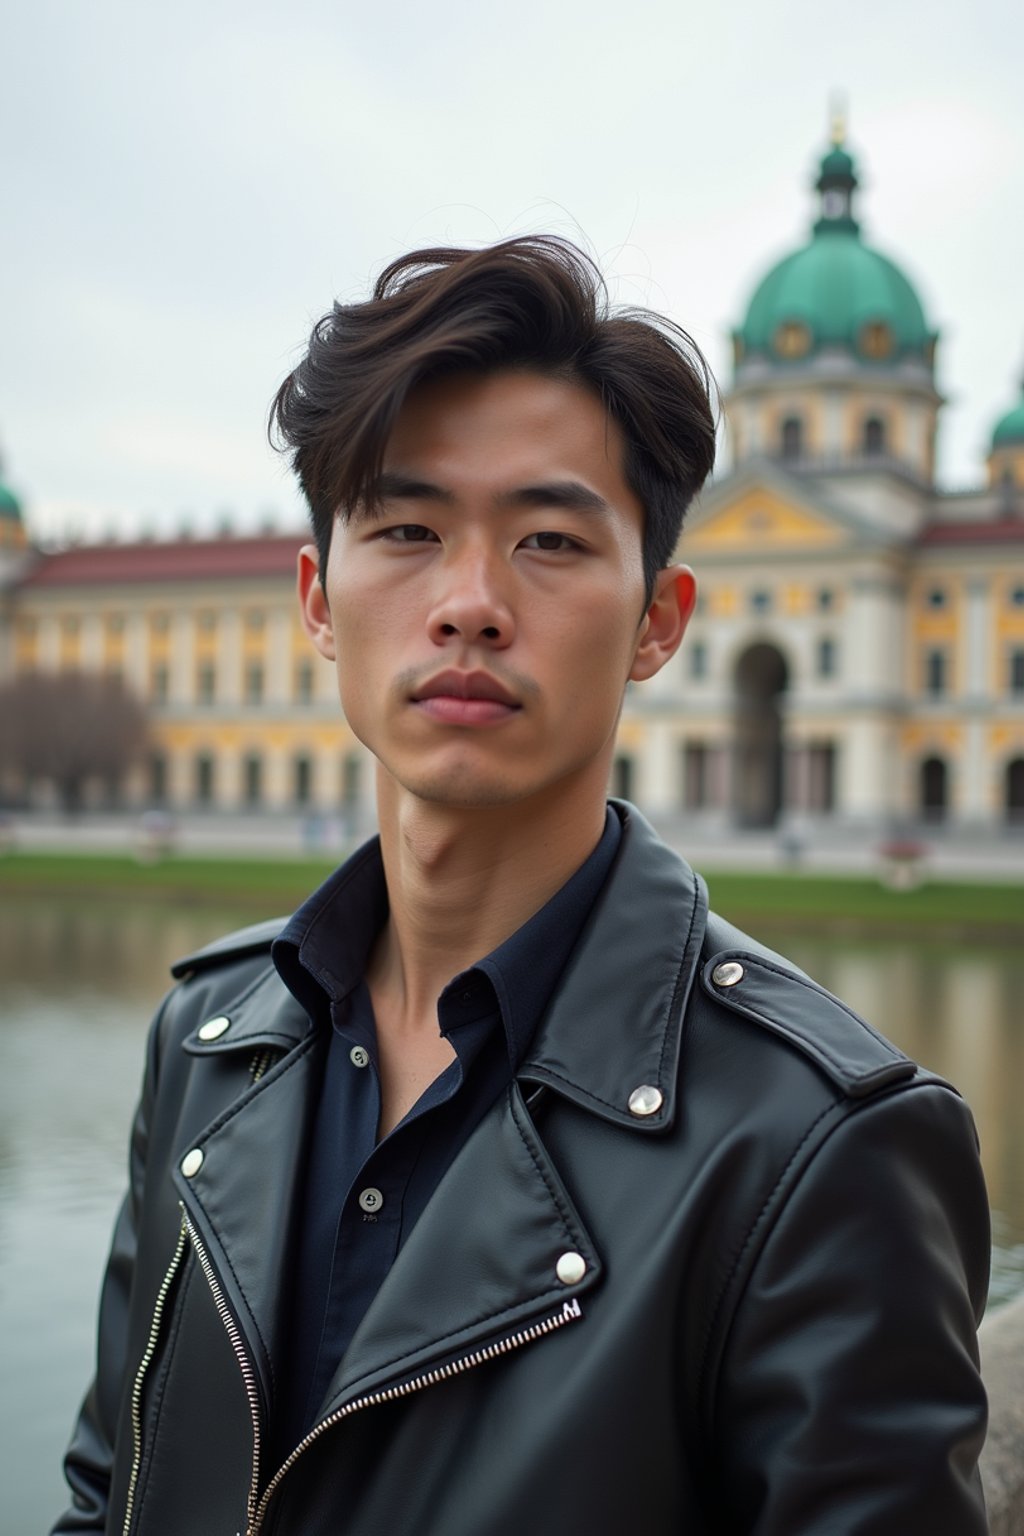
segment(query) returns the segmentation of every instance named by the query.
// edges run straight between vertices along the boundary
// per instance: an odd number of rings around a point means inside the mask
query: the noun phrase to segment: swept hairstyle
[[[288,452],[309,506],[323,580],[335,516],[348,517],[359,504],[373,505],[386,444],[407,396],[417,384],[446,374],[528,368],[591,388],[625,435],[625,478],[644,510],[643,566],[648,597],[657,572],[671,562],[686,510],[713,467],[715,447],[714,381],[705,359],[685,330],[645,308],[611,309],[602,275],[592,260],[567,240],[549,236],[514,238],[480,250],[441,248],[414,251],[393,261],[379,276],[369,301],[335,305],[313,328],[305,357],[281,384],[270,410],[269,431],[273,446]]]

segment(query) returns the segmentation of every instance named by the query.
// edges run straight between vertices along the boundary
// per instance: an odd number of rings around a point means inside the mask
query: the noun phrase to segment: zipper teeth
[[[146,1345],[135,1376],[131,1396],[131,1420],[133,1439],[133,1455],[126,1501],[123,1529],[124,1536],[128,1536],[132,1519],[142,1453],[141,1399],[144,1381],[156,1349],[166,1299],[182,1259],[186,1243],[186,1226],[183,1218],[172,1259],[158,1290]]]
[[[250,1067],[252,1082],[258,1082],[270,1067],[277,1053],[274,1048],[269,1048],[255,1053]]]
[[[257,1501],[261,1446],[258,1390],[254,1371],[244,1349],[239,1328],[229,1309],[218,1280],[201,1239],[183,1206],[183,1223],[209,1286],[215,1306],[224,1326],[241,1372],[251,1415],[253,1434],[253,1453],[252,1474],[246,1509],[247,1530],[251,1529]]]
[[[460,1375],[475,1367],[506,1354],[554,1331],[582,1316],[578,1301],[566,1302],[560,1313],[464,1356],[435,1368],[398,1385],[367,1394],[349,1401],[315,1426],[292,1452],[267,1486],[257,1509],[254,1523],[247,1530],[246,1536],[257,1536],[270,1499],[285,1475],[299,1458],[320,1435],[335,1424],[365,1407],[379,1405],[405,1397],[423,1388]]]

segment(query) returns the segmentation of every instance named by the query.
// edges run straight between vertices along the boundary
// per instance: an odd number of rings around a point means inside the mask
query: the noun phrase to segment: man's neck
[[[382,774],[378,797],[382,852],[391,912],[371,957],[367,978],[376,1002],[386,1003],[389,1017],[404,1031],[436,1030],[436,1001],[447,983],[510,936],[554,895],[596,847],[605,825],[604,792],[585,796],[578,788],[571,797],[556,793],[531,799],[528,805],[468,810],[427,803],[402,792]]]

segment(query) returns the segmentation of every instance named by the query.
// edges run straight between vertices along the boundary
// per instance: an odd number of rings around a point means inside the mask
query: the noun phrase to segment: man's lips
[[[419,685],[412,693],[412,702],[433,718],[443,723],[463,725],[478,725],[494,723],[507,718],[521,708],[520,703],[506,687],[489,674],[481,671],[463,672],[449,669]]]

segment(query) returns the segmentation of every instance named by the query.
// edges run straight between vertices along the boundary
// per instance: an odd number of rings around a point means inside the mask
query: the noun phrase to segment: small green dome
[[[991,446],[993,450],[1012,445],[1024,445],[1024,389],[1018,405],[999,419],[993,430]]]
[[[0,519],[15,521],[21,521],[22,513],[20,503],[8,487],[0,480]]]
[[[876,365],[915,355],[931,365],[935,340],[916,291],[894,262],[863,244],[851,204],[858,179],[852,158],[838,143],[823,157],[816,185],[821,195],[821,211],[808,244],[777,263],[758,284],[742,324],[734,333],[738,363],[755,353],[786,362],[801,361],[824,347],[841,347]]]

